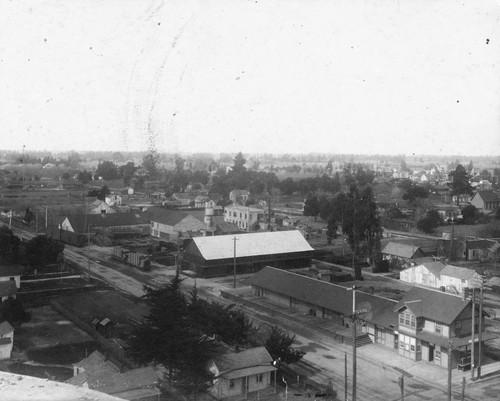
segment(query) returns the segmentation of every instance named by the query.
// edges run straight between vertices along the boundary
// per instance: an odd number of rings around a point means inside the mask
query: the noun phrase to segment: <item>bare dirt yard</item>
[[[31,309],[31,320],[14,329],[14,347],[11,359],[0,363],[0,370],[56,380],[63,381],[71,377],[73,372],[72,364],[79,361],[98,348],[98,344],[86,333],[67,320],[50,306],[44,306]]]

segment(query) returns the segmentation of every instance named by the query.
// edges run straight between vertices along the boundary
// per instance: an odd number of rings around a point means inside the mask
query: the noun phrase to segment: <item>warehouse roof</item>
[[[305,239],[299,231],[295,230],[289,231],[262,232],[231,235],[227,235],[204,237],[196,237],[191,239],[205,260],[213,260],[230,258],[234,258],[235,241],[236,243],[236,257],[248,257],[273,254],[277,254],[307,252],[314,250]]]

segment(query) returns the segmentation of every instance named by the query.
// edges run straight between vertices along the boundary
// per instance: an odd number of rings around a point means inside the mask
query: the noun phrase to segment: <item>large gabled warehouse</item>
[[[194,271],[201,277],[213,277],[233,274],[233,265],[236,258],[236,274],[255,272],[268,265],[281,268],[297,268],[310,266],[314,249],[308,243],[300,232],[296,230],[291,231],[263,232],[220,236],[200,237],[192,238],[187,245],[183,254],[182,269]]]

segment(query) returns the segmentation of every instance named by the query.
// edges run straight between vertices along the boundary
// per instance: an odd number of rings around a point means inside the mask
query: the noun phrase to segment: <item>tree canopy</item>
[[[304,350],[294,349],[292,346],[295,340],[295,336],[291,336],[278,327],[277,326],[273,326],[265,343],[265,347],[273,359],[288,364],[298,362],[305,354]]]
[[[449,173],[449,177],[451,180],[451,192],[452,196],[454,195],[467,194],[473,194],[473,189],[470,183],[470,178],[466,169],[459,163],[455,169]],[[457,196],[457,204],[458,206],[459,200]]]
[[[422,231],[426,233],[433,233],[436,227],[437,228],[442,223],[442,219],[438,212],[435,210],[429,210],[424,218],[420,219],[417,223],[417,228]]]
[[[103,178],[105,180],[114,180],[118,178],[119,178],[119,174],[117,165],[111,161],[103,161],[98,164],[96,171],[96,175]]]

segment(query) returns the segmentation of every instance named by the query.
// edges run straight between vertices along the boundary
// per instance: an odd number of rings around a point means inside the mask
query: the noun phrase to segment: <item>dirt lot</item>
[[[30,322],[23,323],[21,327],[15,328],[13,353],[10,361],[1,361],[0,370],[24,374],[61,381],[65,380],[72,376],[72,364],[79,361],[96,349],[97,345],[90,336],[78,328],[49,306],[30,309],[32,315]]]

